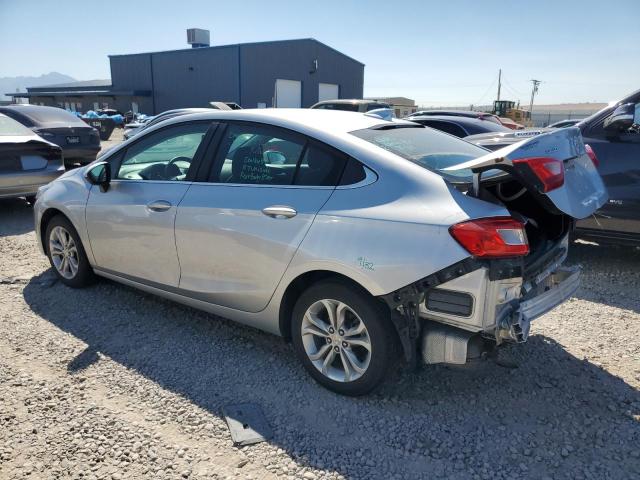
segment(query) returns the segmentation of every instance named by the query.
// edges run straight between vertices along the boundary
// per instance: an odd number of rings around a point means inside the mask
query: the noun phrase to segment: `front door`
[[[211,122],[194,122],[171,126],[146,135],[113,160],[113,178],[109,189],[103,193],[97,186],[92,186],[86,208],[87,228],[97,268],[139,280],[177,287],[180,273],[175,244],[174,225],[177,207],[190,185],[186,175],[195,167],[197,153]]]
[[[344,167],[345,157],[339,153],[284,130],[264,125],[238,122],[229,124],[222,135],[215,162],[206,183],[194,182],[178,207],[176,222],[176,242],[182,273],[179,287],[193,297],[216,304],[244,311],[257,312],[266,307],[286,269],[320,209],[331,195]]]
[[[585,228],[615,232],[623,234],[640,235],[640,102],[636,106],[636,114],[633,126],[628,131],[615,134],[605,131],[600,123],[585,133],[584,141],[592,147],[599,161],[598,169],[609,194],[609,200],[595,215],[578,223],[578,228]]]

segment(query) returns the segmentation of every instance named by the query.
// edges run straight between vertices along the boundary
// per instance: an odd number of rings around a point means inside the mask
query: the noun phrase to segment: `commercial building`
[[[30,103],[55,106],[80,111],[99,108],[114,108],[123,112],[129,111],[156,114],[169,109],[191,107],[206,107],[212,101],[234,102],[245,108],[276,107],[308,107],[319,101],[337,98],[363,98],[364,64],[314,39],[301,39],[217,46],[208,46],[208,31],[197,30],[206,33],[205,39],[188,37],[194,48],[166,51],[109,56],[111,79],[27,88],[27,93],[7,93],[15,98],[27,98]]]
[[[368,97],[369,100],[373,100],[389,104],[393,108],[396,118],[403,118],[417,111],[417,107],[415,103],[415,100],[404,97]]]

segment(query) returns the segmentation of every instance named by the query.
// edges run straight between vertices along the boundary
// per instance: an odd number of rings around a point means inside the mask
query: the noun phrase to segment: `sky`
[[[0,0],[0,76],[41,75],[55,70],[81,80],[110,78],[108,55],[186,48],[186,28],[209,28],[213,45],[312,37],[356,59],[365,64],[364,96],[402,96],[415,99],[418,105],[479,105],[491,103],[496,96],[498,69],[503,71],[502,98],[529,103],[532,79],[542,80],[535,103],[606,102],[617,99],[640,88],[640,0],[537,0],[533,1],[459,0],[436,1],[320,0],[229,0],[225,1],[157,0],[102,1],[72,0]]]

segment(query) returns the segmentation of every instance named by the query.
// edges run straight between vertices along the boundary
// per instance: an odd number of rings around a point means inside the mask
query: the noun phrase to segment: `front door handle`
[[[151,202],[147,204],[147,209],[154,212],[163,212],[169,210],[172,206],[170,202],[163,200],[157,200]]]
[[[290,207],[286,206],[275,205],[275,206],[266,207],[262,211],[263,214],[273,218],[291,218],[296,216],[297,214],[296,210]]]

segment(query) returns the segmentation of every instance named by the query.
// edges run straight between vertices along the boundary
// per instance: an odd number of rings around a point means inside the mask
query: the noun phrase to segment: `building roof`
[[[253,42],[222,45],[217,45],[206,47],[191,48],[191,47],[182,49],[158,51],[144,52],[125,54],[119,54],[109,55],[110,58],[134,55],[160,54],[180,52],[191,52],[204,51],[212,49],[216,49],[234,47],[239,47],[253,45],[264,45],[280,43],[300,42],[307,41],[314,42],[347,58],[365,67],[365,64],[313,38],[300,38],[298,39],[276,40],[271,41]]]
[[[79,97],[84,96],[151,96],[151,91],[147,90],[117,90],[103,89],[101,90],[65,90],[35,91],[6,93],[5,95],[18,98],[44,97],[51,96],[75,96]]]
[[[44,89],[53,88],[57,89],[62,88],[88,88],[111,87],[111,79],[93,79],[95,80],[80,81],[64,83],[60,84],[38,85],[39,86],[28,87],[28,91]]]

